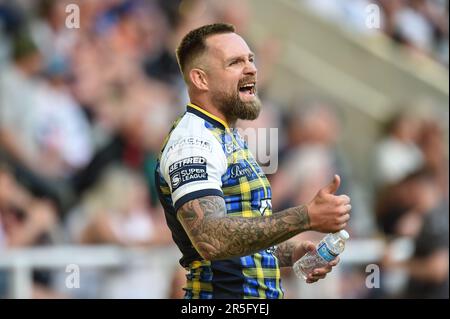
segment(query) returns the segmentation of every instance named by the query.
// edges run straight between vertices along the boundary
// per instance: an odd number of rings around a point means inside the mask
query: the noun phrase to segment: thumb
[[[335,174],[332,182],[324,188],[324,191],[329,194],[333,194],[336,192],[340,185],[340,176],[336,174]]]
[[[305,253],[309,251],[314,251],[316,249],[316,245],[312,242],[307,240],[303,242],[303,247],[305,251]]]

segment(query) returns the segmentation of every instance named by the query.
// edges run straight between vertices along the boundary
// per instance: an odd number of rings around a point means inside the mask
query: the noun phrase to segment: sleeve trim
[[[223,198],[223,192],[217,189],[203,189],[201,190],[195,191],[190,193],[183,196],[174,203],[175,211],[178,211],[179,208],[189,201],[195,199],[202,197],[209,196],[219,196]]]

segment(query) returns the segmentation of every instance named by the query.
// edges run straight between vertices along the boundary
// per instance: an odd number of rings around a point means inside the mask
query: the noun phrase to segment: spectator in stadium
[[[22,33],[14,37],[12,57],[13,61],[10,65],[6,65],[0,74],[0,140],[0,144],[5,152],[24,165],[33,169],[37,169],[44,162],[39,156],[38,150],[33,138],[35,136],[32,130],[35,125],[36,119],[33,112],[34,103],[39,89],[39,85],[36,80],[36,76],[42,69],[41,57],[34,44],[26,33]]]
[[[0,162],[0,250],[15,249],[52,244],[55,240],[53,235],[58,226],[57,214],[53,205],[47,200],[35,198],[18,183],[6,165]],[[32,298],[62,298],[63,296],[52,290],[52,277],[49,271],[43,270],[35,269],[33,275]],[[0,278],[0,296],[5,297],[6,282],[4,282],[2,288],[2,278]],[[6,273],[0,272],[0,277],[4,277]]]
[[[417,116],[406,109],[402,108],[403,110],[393,116],[388,122],[383,137],[377,144],[374,157],[374,175],[377,186],[380,189],[389,184],[394,184],[402,179],[410,173],[416,170],[422,166],[424,161],[422,152],[418,146],[418,140],[421,128],[421,119]]]
[[[347,185],[349,177],[347,161],[338,150],[336,145],[340,135],[340,125],[338,117],[332,109],[324,102],[317,100],[312,102],[296,105],[287,114],[287,143],[281,151],[282,156],[280,168],[274,178],[272,184],[274,198],[273,203],[274,207],[281,209],[310,200],[314,197],[316,191],[337,171],[342,178],[340,192],[345,193],[349,191]]]
[[[448,161],[445,154],[444,137],[440,121],[429,115],[425,117],[404,111],[393,118],[388,125],[388,130],[391,134],[378,144],[376,160],[378,160],[376,173],[380,176],[376,195],[375,210],[377,221],[381,231],[387,235],[412,235],[419,230],[421,218],[416,214],[412,213],[415,209],[415,198],[411,194],[412,183],[408,175],[420,169],[427,169],[433,173],[443,195],[447,198],[448,180]]]
[[[415,53],[430,56],[440,61],[448,66],[448,2],[442,1],[414,0],[378,0],[384,14],[384,31],[396,41],[404,45]]]
[[[347,159],[339,151],[337,144],[340,137],[340,123],[336,112],[326,102],[316,99],[295,104],[286,115],[286,141],[284,146],[281,150],[281,157],[280,166],[271,182],[273,193],[273,207],[278,210],[310,201],[321,187],[331,177],[333,172],[338,172],[342,179],[339,193],[349,193],[350,178]],[[308,295],[302,297],[313,298],[320,296],[324,297],[331,296],[336,292],[329,288],[324,290],[324,284],[319,283],[306,289]],[[284,282],[294,288],[293,292],[299,286],[294,274],[288,269],[283,269],[282,274]],[[306,232],[295,236],[299,240],[309,240],[317,243],[324,235],[317,232]],[[353,229],[358,232],[358,228],[352,227],[356,219],[364,218],[366,216],[359,216],[363,211],[353,208],[354,214],[346,229],[354,235]]]
[[[412,257],[405,261],[397,261],[388,249],[382,263],[384,270],[402,269],[408,273],[410,279],[402,297],[413,298],[449,298],[449,212],[448,199],[444,198],[437,182],[436,177],[432,172],[425,170],[420,170],[409,175],[406,179],[409,184],[408,191],[413,202],[412,209],[400,222],[402,228],[414,230],[408,234],[414,238],[415,250]]]
[[[143,180],[134,172],[127,168],[111,166],[105,172],[94,188],[86,193],[80,207],[74,211],[71,221],[71,232],[75,241],[87,244],[106,243],[128,246],[140,246],[163,245],[170,242],[170,237],[164,222],[161,208],[150,208],[147,189]]]
[[[446,142],[444,136],[444,122],[435,115],[426,117],[423,121],[422,127],[419,134],[418,145],[424,157],[424,167],[431,171],[436,176],[438,184],[444,196],[448,198],[448,193],[449,177],[448,168],[449,168]]]
[[[166,246],[172,243],[170,233],[165,224],[163,213],[160,207],[152,208],[144,180],[136,172],[123,167],[112,166],[104,171],[103,175],[93,188],[86,193],[82,200],[81,205],[72,210],[68,218],[67,227],[72,242],[88,245],[97,244],[107,244],[130,248],[148,248],[156,246]],[[135,259],[131,256],[127,262],[127,267],[119,271],[110,274],[101,282],[99,273],[93,275],[94,281],[98,282],[106,298],[163,298],[160,290],[153,288],[165,286],[165,278],[161,278],[160,270],[149,267],[144,267],[139,264],[139,258]]]

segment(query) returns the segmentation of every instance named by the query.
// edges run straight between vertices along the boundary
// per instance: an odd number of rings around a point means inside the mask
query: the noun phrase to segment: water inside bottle
[[[294,264],[293,269],[297,276],[306,280],[308,275],[316,268],[320,268],[325,266],[332,260],[341,253],[342,253],[345,247],[345,239],[337,234],[329,234],[320,242],[315,250],[306,254]],[[321,254],[325,253],[325,257],[329,260],[324,259],[319,253],[318,250],[321,246],[323,250]],[[327,247],[323,247],[324,244]]]
[[[302,277],[306,281],[307,277],[314,269],[319,268],[326,266],[329,263],[321,257],[318,253],[317,250],[312,251],[314,252],[309,252],[298,261],[295,263],[293,269],[297,277]]]

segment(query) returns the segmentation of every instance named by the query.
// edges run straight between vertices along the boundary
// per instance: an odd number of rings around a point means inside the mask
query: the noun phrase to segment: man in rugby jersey
[[[188,88],[190,100],[185,113],[175,123],[162,149],[155,174],[160,200],[164,208],[167,222],[175,242],[183,254],[180,263],[188,271],[185,298],[284,298],[280,278],[280,267],[291,267],[294,262],[315,246],[310,242],[298,242],[290,238],[304,231],[336,232],[344,228],[349,219],[350,199],[347,195],[333,195],[340,183],[339,176],[335,175],[334,180],[319,192],[310,203],[272,213],[270,185],[265,175],[249,151],[244,140],[233,127],[238,119],[253,120],[257,118],[261,107],[256,91],[257,75],[253,54],[243,39],[236,32],[231,24],[211,24],[191,31],[182,40],[177,50],[177,56],[181,71]],[[336,259],[327,266],[319,269],[306,280],[311,283],[325,277],[339,259]]]

